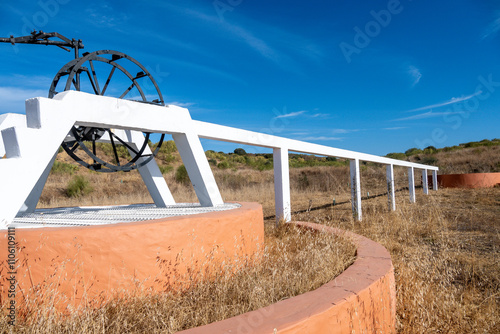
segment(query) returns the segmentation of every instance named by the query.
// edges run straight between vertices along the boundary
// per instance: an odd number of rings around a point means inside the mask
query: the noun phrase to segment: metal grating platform
[[[179,203],[163,208],[158,208],[153,204],[140,204],[113,206],[87,207],[76,207],[45,209],[38,209],[33,213],[18,214],[10,226],[18,228],[61,227],[62,226],[86,226],[142,221],[171,217],[205,213],[217,211],[233,210],[242,206],[236,203],[227,203],[214,207],[201,207],[200,204],[192,203]]]

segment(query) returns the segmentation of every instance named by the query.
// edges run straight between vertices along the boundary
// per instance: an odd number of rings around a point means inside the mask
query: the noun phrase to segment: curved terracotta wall
[[[457,187],[468,188],[485,188],[492,187],[496,186],[500,184],[500,173],[472,173],[468,174],[457,174],[437,175],[438,183],[439,187],[449,187],[453,188]],[[432,184],[432,178],[430,175],[429,179],[429,183]]]
[[[241,257],[250,257],[263,245],[264,233],[262,207],[255,203],[239,203],[243,205],[239,209],[132,223],[79,227],[15,229],[18,262],[17,275],[17,305],[22,307],[24,299],[42,301],[55,296],[55,304],[60,309],[68,305],[76,306],[83,302],[97,305],[113,296],[118,291],[134,292],[138,289],[148,289],[160,291],[174,284],[175,276],[184,274],[188,268],[198,270],[205,265],[211,265],[222,259]],[[0,302],[7,302],[7,269],[6,265],[7,253],[7,231],[2,231],[0,235]]]
[[[279,333],[299,334],[338,333],[395,333],[396,303],[394,272],[389,252],[381,245],[364,237],[345,231],[312,223],[296,222],[300,226],[330,233],[353,239],[357,246],[357,258],[354,264],[332,281],[315,290],[242,315],[208,325],[180,332],[184,334],[229,333],[241,334],[246,333],[260,334]]]

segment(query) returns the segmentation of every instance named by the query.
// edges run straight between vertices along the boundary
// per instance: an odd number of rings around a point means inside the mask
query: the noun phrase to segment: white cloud
[[[391,130],[389,131],[396,130],[405,129],[408,127],[390,127],[386,128],[383,128],[383,130]]]
[[[331,132],[334,134],[345,134],[349,133],[361,131],[358,129],[333,129]]]
[[[422,75],[419,69],[414,66],[409,66],[408,70],[408,74],[411,76],[412,80],[412,87],[418,84],[422,76]]]
[[[185,108],[191,107],[192,106],[196,104],[192,102],[180,102],[174,101],[172,102],[165,102],[165,105],[173,105]]]
[[[408,117],[396,119],[394,121],[414,120],[421,119],[431,118],[435,117],[451,115],[458,114],[462,114],[466,113],[463,111],[453,112],[454,111],[437,112],[429,111],[427,112],[415,115]]]
[[[27,89],[15,87],[0,87],[0,101],[3,101],[0,105],[0,113],[25,113],[25,101],[30,98],[39,97],[47,97],[47,90],[33,89]]]
[[[306,110],[302,110],[302,111],[293,112],[285,114],[277,115],[279,116],[274,117],[275,119],[284,118],[294,117],[298,116],[307,112]]]
[[[465,101],[470,99],[478,95],[482,94],[482,91],[479,91],[475,93],[467,96],[464,96],[456,98],[455,97],[450,99],[450,100],[443,102],[422,107],[409,110],[409,112],[419,111],[437,108],[452,104],[453,104]]]
[[[497,13],[497,18],[492,22],[490,24],[485,30],[482,35],[481,38],[481,39],[494,38],[496,35],[500,30],[500,12]]]

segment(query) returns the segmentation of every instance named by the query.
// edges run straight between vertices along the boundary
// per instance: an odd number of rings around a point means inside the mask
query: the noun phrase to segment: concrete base
[[[242,333],[265,334],[273,333],[302,334],[335,333],[395,333],[396,311],[396,294],[394,272],[389,252],[381,245],[364,237],[348,232],[333,228],[311,223],[295,222],[294,224],[307,228],[334,234],[352,239],[357,245],[357,260],[337,278],[315,290],[239,316],[204,326],[180,332],[184,334],[229,333]]]
[[[16,257],[16,271],[16,302],[18,311],[28,303],[52,303],[60,310],[71,309],[80,305],[97,305],[108,300],[117,293],[149,290],[160,291],[170,288],[177,283],[171,281],[175,274],[181,275],[191,269],[198,271],[223,259],[231,258],[250,257],[258,251],[264,242],[264,233],[262,207],[255,203],[240,203],[241,207],[230,210],[158,219],[140,222],[70,227],[15,228]],[[9,302],[7,291],[9,287],[8,251],[8,231],[0,231],[0,303]]]
[[[496,186],[500,184],[500,173],[472,173],[468,174],[458,174],[438,175],[437,178],[439,187],[450,188],[487,188]],[[432,185],[432,177],[429,177],[429,181]]]

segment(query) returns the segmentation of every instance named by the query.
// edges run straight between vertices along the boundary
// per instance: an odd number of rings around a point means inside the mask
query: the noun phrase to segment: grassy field
[[[363,222],[353,220],[351,211],[348,169],[341,161],[328,161],[333,165],[296,168],[291,169],[291,182],[293,219],[313,222],[350,230],[380,242],[390,251],[395,268],[397,295],[397,327],[399,333],[500,333],[500,189],[442,189],[427,196],[417,191],[417,203],[410,204],[408,198],[406,168],[395,168],[397,211],[388,212],[385,179],[385,167],[368,163],[361,167],[362,195],[370,198],[363,201]],[[319,238],[287,227],[274,228],[274,195],[272,170],[255,167],[242,163],[236,167],[219,166],[222,155],[210,158],[216,161],[211,165],[224,199],[260,202],[265,210],[267,244],[262,265],[241,270],[238,275],[228,275],[234,268],[219,271],[214,278],[202,282],[188,291],[174,292],[158,296],[136,296],[114,301],[99,310],[89,309],[65,318],[60,316],[49,306],[38,309],[15,327],[16,332],[36,333],[55,332],[118,333],[169,332],[214,321],[259,307],[321,285],[339,273],[352,259],[352,244],[323,236]],[[137,172],[103,175],[61,165],[50,176],[40,204],[44,207],[152,202]],[[488,161],[487,166],[477,171],[494,171],[500,160],[498,146],[471,146],[433,153],[438,165],[453,172],[471,172],[478,168],[473,161]],[[177,202],[197,201],[193,189],[179,178],[176,172],[180,164],[174,152],[170,152],[164,175]],[[86,190],[75,196],[68,195],[69,184],[81,175],[88,184],[78,184]],[[0,331],[8,333],[10,329],[0,320]],[[61,156],[60,163],[70,164]],[[454,163],[462,168],[451,169]],[[288,262],[283,260],[283,254],[287,254]],[[329,269],[318,274],[318,269]],[[407,159],[416,159],[416,154]]]

